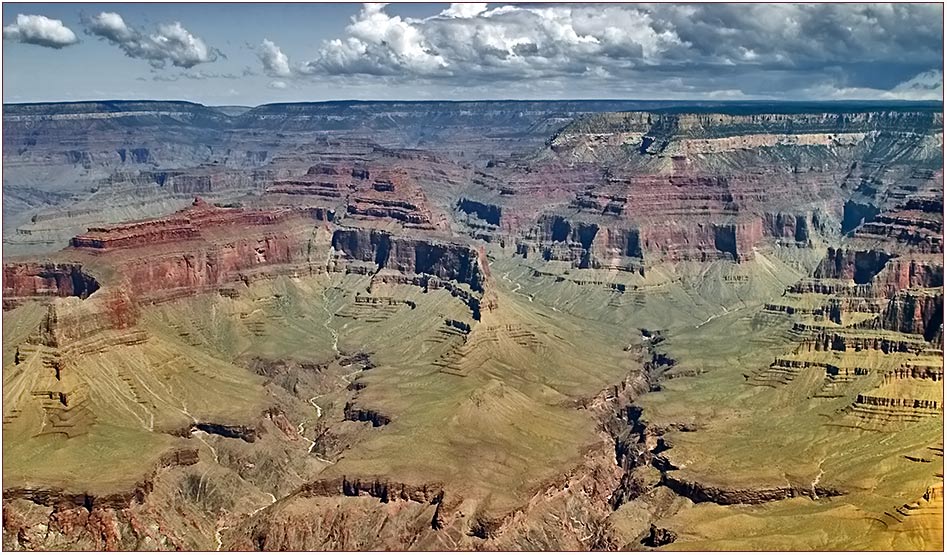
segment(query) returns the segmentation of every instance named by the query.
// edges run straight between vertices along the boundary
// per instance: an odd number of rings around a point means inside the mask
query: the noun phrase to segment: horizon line
[[[390,99],[386,100],[374,99],[353,99],[307,100],[276,102],[266,102],[254,105],[240,104],[206,104],[192,100],[176,99],[139,99],[104,98],[77,100],[4,102],[2,106],[57,105],[100,103],[131,103],[136,102],[159,103],[181,103],[212,108],[223,107],[236,107],[252,109],[267,106],[307,104],[359,104],[410,103],[418,104],[429,103],[448,103],[452,104],[471,103],[578,103],[605,102],[654,103],[692,103],[735,104],[833,104],[856,103],[886,105],[900,104],[905,105],[943,105],[945,100],[873,99],[829,99],[825,100],[809,99],[645,99],[623,98],[571,99],[520,99],[504,98],[482,99]]]

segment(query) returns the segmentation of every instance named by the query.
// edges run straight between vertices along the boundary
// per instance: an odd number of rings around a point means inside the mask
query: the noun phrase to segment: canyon
[[[943,550],[943,106],[923,103],[447,102],[273,104],[232,112],[191,103],[137,101],[4,105],[3,351],[3,547],[12,550],[751,550]]]

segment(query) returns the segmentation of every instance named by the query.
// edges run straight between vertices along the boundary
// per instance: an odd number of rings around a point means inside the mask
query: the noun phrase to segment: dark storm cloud
[[[767,67],[790,67],[795,68],[818,67],[834,63],[869,62],[899,62],[910,56],[922,59],[929,63],[939,63],[942,51],[942,6],[932,4],[761,4],[729,5],[715,4],[711,5],[657,6],[649,8],[662,23],[672,29],[689,47],[682,51],[689,55],[698,55],[697,59],[754,63]]]
[[[490,83],[502,84],[529,79],[567,86],[570,81],[638,95],[655,89],[655,94],[785,96],[788,91],[832,97],[940,98],[942,90],[940,69],[943,51],[942,6],[935,4],[677,4],[531,5],[488,7],[484,4],[453,5],[439,14],[421,20],[388,14],[383,4],[366,4],[347,27],[343,36],[325,42],[309,60],[294,64],[278,45],[278,40],[264,42],[259,54],[267,74],[284,78],[310,75],[337,76],[369,76],[389,80],[422,80],[451,86]]]

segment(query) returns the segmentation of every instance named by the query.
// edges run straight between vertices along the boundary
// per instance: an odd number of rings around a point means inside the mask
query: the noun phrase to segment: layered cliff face
[[[943,115],[935,111],[909,111],[869,111],[858,113],[750,113],[742,114],[708,113],[681,114],[675,113],[610,113],[587,116],[566,127],[551,142],[556,151],[573,153],[580,150],[579,146],[591,141],[612,148],[632,147],[641,153],[659,157],[686,158],[730,152],[745,151],[747,155],[760,155],[753,150],[781,147],[822,147],[817,155],[828,156],[827,147],[840,148],[870,147],[864,141],[871,138],[891,149],[887,135],[901,138],[911,135],[926,137],[909,150],[914,156],[933,156],[942,145],[942,138],[935,133],[943,124]]]
[[[944,305],[943,290],[938,288],[933,290],[915,290],[899,291],[897,295],[890,300],[881,318],[882,326],[887,329],[909,334],[922,335],[927,341],[934,341],[942,332]]]
[[[13,104],[4,106],[4,123],[9,132],[4,139],[4,160],[8,174],[23,178],[30,188],[69,190],[115,171],[135,172],[198,167],[209,163],[225,168],[255,169],[286,152],[294,152],[301,142],[332,136],[378,138],[389,146],[444,150],[497,153],[536,147],[549,135],[575,115],[635,107],[635,102],[498,102],[482,104],[351,102],[267,105],[236,113],[187,102],[135,101],[50,104]],[[39,175],[48,178],[46,186],[30,178]],[[211,174],[204,174],[203,180],[217,179]]]
[[[311,166],[304,175],[278,180],[265,189],[264,195],[276,201],[310,202],[329,207],[354,220],[362,222],[389,221],[405,229],[422,230],[445,230],[445,219],[431,205],[419,182],[426,179],[449,186],[462,175],[462,169],[450,166],[433,157],[429,159],[403,159],[396,153],[373,152],[354,164],[332,160]],[[433,176],[421,169],[425,164],[433,166]]]
[[[816,277],[847,280],[852,279],[857,284],[870,284],[880,295],[891,296],[899,290],[910,288],[934,288],[943,287],[942,203],[927,193],[916,198],[899,202],[889,209],[881,211],[870,220],[863,223],[854,229],[842,247],[829,249],[826,258],[815,273]],[[931,182],[936,186],[937,180]]]
[[[825,372],[818,395],[830,398],[846,398],[850,404],[839,411],[846,426],[875,431],[904,430],[909,424],[941,416],[943,360],[940,351],[943,341],[943,259],[942,200],[943,174],[936,171],[923,187],[912,187],[906,195],[876,196],[877,206],[863,214],[862,222],[843,237],[838,247],[831,247],[813,273],[813,277],[788,289],[783,301],[769,305],[769,309],[800,315],[794,327],[803,341],[790,355],[776,358],[770,367],[754,374],[749,380],[758,385],[791,384],[809,368],[819,368]]]
[[[334,210],[321,207],[283,207],[250,210],[216,207],[198,198],[187,208],[163,218],[90,229],[70,240],[71,247],[60,256],[85,260],[104,269],[110,280],[108,291],[121,290],[135,302],[168,300],[177,296],[215,290],[259,272],[326,272],[326,258],[319,259],[313,252],[313,231],[329,224],[335,215]],[[433,239],[395,235],[381,230],[352,228],[334,230],[330,244],[341,257],[334,265],[343,270],[346,261],[373,263],[372,273],[385,271],[403,274],[407,279],[433,277],[443,281],[464,284],[473,292],[483,294],[486,282],[485,261],[477,250],[465,244]],[[100,288],[99,282],[82,271],[83,263],[52,263],[10,262],[5,265],[5,298],[7,309],[30,298],[48,296],[73,296],[84,298]]]
[[[922,169],[936,169],[942,147],[942,115],[931,112],[875,112],[840,114],[677,114],[655,113],[602,114],[581,118],[560,131],[552,140],[548,151],[530,159],[486,168],[455,208],[466,215],[472,235],[492,240],[519,240],[522,252],[535,252],[549,259],[570,260],[575,267],[589,267],[615,256],[613,246],[585,244],[569,230],[557,234],[552,223],[570,214],[574,228],[609,230],[612,237],[636,229],[644,258],[656,261],[709,260],[720,258],[742,261],[752,258],[754,248],[777,244],[806,247],[814,241],[838,237],[842,220],[855,218],[850,197],[874,198],[865,204],[878,207],[890,188],[925,182]],[[873,233],[873,226],[884,226],[885,232],[904,235],[921,248],[930,249],[938,228],[914,225],[919,206],[904,207],[862,227],[862,233]],[[878,165],[888,164],[887,177],[875,183]]]
[[[483,292],[485,279],[479,254],[476,250],[466,245],[446,243],[428,240],[394,236],[383,231],[356,229],[339,229],[332,235],[332,247],[349,259],[376,264],[378,270],[388,269],[407,274],[432,275],[444,280],[451,280],[466,284],[475,291]]]
[[[850,191],[837,195],[833,187],[840,182],[867,194],[860,182],[872,179],[879,162],[894,162],[886,180],[895,180],[901,167],[936,168],[941,116],[933,110],[860,111],[845,113],[760,113],[765,107],[737,108],[750,114],[649,112],[584,115],[622,107],[621,103],[487,103],[473,112],[460,105],[433,103],[352,103],[264,106],[233,115],[190,103],[116,103],[63,105],[15,105],[5,115],[14,131],[9,140],[29,143],[7,157],[8,193],[27,209],[9,212],[6,243],[20,252],[50,249],[86,225],[163,214],[193,194],[211,195],[220,202],[263,191],[275,203],[289,203],[288,195],[303,195],[359,220],[390,219],[409,227],[447,229],[449,212],[462,213],[472,236],[508,244],[520,240],[538,254],[557,247],[554,240],[531,246],[526,236],[540,218],[578,209],[591,223],[617,231],[639,228],[642,236],[654,235],[654,259],[748,259],[757,243],[808,242],[811,237],[834,233]],[[61,166],[23,161],[34,151],[61,149],[62,134],[91,135],[90,144],[113,142],[118,130],[149,145],[108,144],[114,160],[102,165],[104,153],[78,153],[80,159],[93,159],[91,170],[77,176],[70,158]],[[513,160],[495,154],[474,149],[468,134],[482,127],[481,143],[523,132]],[[37,175],[36,163],[53,172],[45,187],[70,191],[68,199],[49,195],[33,177],[16,178],[20,163],[29,175]],[[197,158],[181,156],[184,141],[198,135],[211,149]],[[424,135],[439,155],[402,150],[416,145],[404,136]],[[274,125],[287,132],[273,144],[261,139]],[[538,156],[528,155],[559,126],[565,125]],[[322,152],[299,152],[298,143],[317,145]],[[576,253],[573,262],[610,256]],[[701,214],[692,222],[678,216],[679,210]],[[133,189],[141,197],[131,206],[124,200]],[[382,146],[365,142],[367,130],[384,131],[370,136]],[[786,201],[761,205],[763,194]],[[698,223],[709,223],[735,231],[715,231]],[[873,205],[861,197],[849,207]],[[680,228],[661,225],[672,218]],[[389,160],[375,165],[380,154]]]
[[[175,290],[193,291],[216,286],[238,279],[240,273],[256,268],[306,262],[308,254],[308,233],[312,226],[331,220],[332,212],[319,208],[285,208],[273,210],[249,210],[216,208],[197,198],[190,207],[164,218],[107,227],[92,228],[71,240],[71,246],[62,256],[88,260],[108,268],[112,289],[123,288],[135,299],[159,298],[164,292]],[[10,292],[35,290],[36,274],[42,279],[43,271],[34,266],[12,263],[5,265]],[[100,285],[80,272],[81,264],[61,265],[73,271],[65,285],[54,289],[60,296],[74,295],[84,297]],[[50,265],[54,270],[62,266]]]
[[[826,258],[816,273],[816,277],[821,277],[848,280],[852,280],[857,284],[867,284],[872,282],[873,278],[881,272],[892,256],[882,252],[874,251],[851,251],[842,249],[830,248]]]
[[[95,278],[84,272],[81,264],[24,262],[4,264],[4,287],[3,296],[5,305],[22,301],[24,297],[74,297],[85,298],[99,289],[100,285]]]

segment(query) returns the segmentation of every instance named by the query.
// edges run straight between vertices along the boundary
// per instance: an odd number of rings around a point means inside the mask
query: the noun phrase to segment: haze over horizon
[[[281,102],[348,100],[634,99],[641,100],[943,100],[943,6],[930,4],[853,4],[757,5],[707,4],[509,5],[496,3],[438,4],[234,4],[43,4],[9,3],[3,6],[4,69],[4,103],[101,99],[183,99],[208,105],[256,105]]]
[[[219,103],[204,103],[182,98],[149,98],[133,99],[111,98],[86,98],[71,100],[57,100],[30,102],[4,102],[4,105],[110,103],[152,102],[157,103],[187,103],[214,108],[240,108],[251,109],[264,106],[291,104],[332,104],[363,103],[367,104],[428,103],[572,103],[642,103],[642,110],[656,110],[702,108],[710,109],[724,106],[741,107],[758,106],[769,111],[784,105],[805,107],[818,106],[838,106],[840,110],[860,106],[871,108],[882,106],[902,106],[906,109],[936,109],[943,106],[943,100],[854,99],[850,100],[829,100],[825,101],[785,99],[707,100],[702,99],[662,100],[627,98],[617,98],[585,99],[567,98],[550,100],[497,98],[459,99],[435,98],[422,100],[397,98],[387,99],[362,99],[344,98],[320,100],[304,100],[264,102],[259,104]]]

